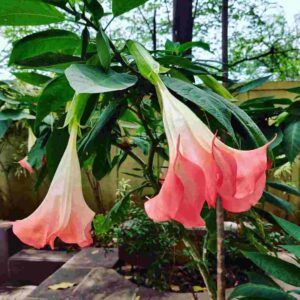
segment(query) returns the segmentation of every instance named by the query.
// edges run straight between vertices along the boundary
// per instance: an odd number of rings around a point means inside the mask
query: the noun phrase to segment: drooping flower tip
[[[27,158],[26,156],[25,158],[24,158],[18,162],[22,168],[26,169],[31,175],[34,171],[30,164],[28,163]]]

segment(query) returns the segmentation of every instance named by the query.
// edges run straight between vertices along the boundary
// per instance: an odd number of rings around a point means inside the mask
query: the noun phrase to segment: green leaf
[[[300,190],[295,187],[282,182],[268,181],[267,180],[267,185],[278,190],[292,194],[298,196],[300,196]]]
[[[280,247],[284,248],[286,250],[291,253],[295,255],[296,258],[300,260],[300,245],[281,245]]]
[[[49,133],[47,129],[40,137],[36,139],[35,143],[30,150],[30,151],[28,154],[28,159],[27,159],[30,166],[35,169],[40,169],[42,166],[43,162],[43,158],[46,152],[45,145],[46,142],[49,136]]]
[[[252,141],[254,146],[259,147],[267,143],[267,141],[264,135],[259,128],[251,118],[242,110],[234,104],[220,96],[214,93],[209,91],[205,91],[193,85],[174,78],[168,78],[164,77],[163,80],[166,85],[172,90],[181,96],[197,104],[198,103],[203,102],[206,108],[209,102],[214,103],[211,108],[211,112],[218,115],[213,115],[217,120],[217,116],[219,121],[227,129],[234,139],[233,129],[228,126],[228,120],[224,119],[224,115],[227,116],[231,113],[233,115],[248,134]],[[223,116],[219,114],[223,111]],[[216,112],[212,112],[214,108]],[[217,106],[219,110],[216,110]]]
[[[70,84],[74,90],[78,93],[103,93],[127,89],[135,84],[138,77],[124,73],[118,73],[110,69],[106,74],[99,68],[93,66],[83,65],[71,65],[65,72],[67,78]]]
[[[284,137],[283,141],[284,143],[285,151],[290,162],[293,162],[298,154],[300,153],[300,120],[296,120],[288,124],[286,128],[284,130]]]
[[[162,76],[162,80],[167,86],[169,88],[177,93],[181,96],[189,100],[199,106],[213,117],[220,122],[233,138],[235,138],[234,131],[231,124],[231,113],[224,103],[215,98],[211,96],[206,94],[206,92],[198,88],[194,85],[183,81],[178,79],[172,78],[166,76]]]
[[[16,121],[24,119],[32,120],[36,117],[22,110],[7,109],[0,112],[0,122],[3,121]]]
[[[292,264],[285,261],[272,256],[256,252],[246,252],[242,251],[243,255],[250,260],[260,268],[268,274],[289,284],[296,286],[300,286],[300,268]]]
[[[68,67],[73,63],[79,62],[82,59],[76,56],[75,56],[57,53],[48,53],[50,52],[43,54],[26,59],[18,61],[16,64],[25,68],[30,68],[41,69],[43,70],[48,68],[46,67],[52,67],[57,66],[55,67],[64,69]]]
[[[291,88],[285,90],[291,93],[300,94],[300,87],[294,87],[296,88]]]
[[[79,37],[75,34],[69,31],[57,29],[50,29],[50,30],[34,33],[23,38],[14,43],[12,51],[10,57],[9,64],[18,64],[18,63],[37,56],[48,53],[57,53],[69,55],[74,54],[75,50],[80,48],[81,42]]]
[[[50,136],[46,145],[46,164],[48,172],[49,178],[53,178],[62,157],[67,146],[68,140],[69,140],[69,136],[68,127],[64,127],[66,128],[55,128],[52,132]],[[63,126],[63,120],[61,120],[59,125]]]
[[[292,237],[298,241],[300,242],[300,226],[297,225],[281,218],[274,215],[272,215],[273,218],[282,229],[286,232]]]
[[[109,69],[111,62],[111,58],[109,41],[105,33],[102,29],[100,29],[96,37],[96,43],[97,51],[100,63],[104,70],[106,71]]]
[[[3,138],[12,122],[13,121],[6,120],[8,121],[0,121],[0,139]]]
[[[286,211],[287,213],[292,214],[295,209],[292,204],[285,200],[269,192],[265,191],[264,190],[263,195],[264,199],[268,202]]]
[[[229,91],[212,76],[210,75],[198,75],[198,76],[203,82],[206,86],[213,90],[213,91],[226,99],[234,99],[234,98]]]
[[[31,25],[39,25],[55,23],[60,22],[64,20],[64,15],[61,13],[54,7],[40,1],[32,0],[0,0],[0,25],[24,26]]]
[[[71,101],[74,95],[74,91],[70,86],[65,76],[57,77],[48,83],[43,90],[39,98],[37,109],[37,112],[35,124],[35,131],[37,129],[44,118],[51,112],[56,112],[60,110],[66,103],[66,102]]]
[[[118,16],[131,10],[147,2],[149,0],[125,0],[127,1],[121,0],[112,0],[112,8],[113,14],[114,16]]]
[[[128,41],[127,42],[127,46],[131,55],[133,56],[139,70],[143,77],[144,77],[151,82],[155,84],[158,75],[160,71],[160,64],[155,60],[153,58],[147,50],[140,44],[136,42],[130,40]]]
[[[51,77],[50,77],[40,74],[33,72],[14,72],[13,75],[18,79],[22,81],[30,84],[36,86],[41,86],[51,80]]]
[[[249,280],[252,284],[257,284],[264,285],[272,287],[279,289],[281,289],[279,285],[271,278],[265,274],[261,273],[251,272],[245,272]]]
[[[184,52],[192,48],[201,48],[205,50],[210,51],[210,45],[202,41],[193,41],[191,42],[187,42],[180,45],[178,47],[177,51],[180,53]]]
[[[84,2],[86,6],[89,11],[93,16],[94,20],[98,21],[98,20],[102,18],[104,14],[104,11],[102,5],[101,5],[99,0],[84,0]]]
[[[237,299],[253,299],[251,300],[259,299],[263,299],[268,300],[266,299],[275,300],[295,300],[297,299],[282,290],[272,287],[258,284],[246,283],[248,284],[244,284],[240,285],[234,289],[232,293],[229,295],[228,300]]]
[[[264,83],[268,81],[271,76],[271,75],[268,76],[262,77],[248,82],[240,85],[239,86],[234,88],[234,89],[230,91],[233,92],[237,94],[240,94],[245,93],[254,89],[258,87],[259,86],[263,85]]]
[[[112,170],[111,158],[110,154],[111,150],[111,137],[109,134],[105,134],[105,136],[101,138],[101,143],[97,144],[96,156],[94,160],[92,169],[93,173],[93,174],[97,180],[100,180]]]
[[[115,123],[118,117],[122,114],[124,106],[124,101],[111,101],[107,106],[101,113],[95,125],[94,126],[81,142],[79,148],[80,156],[83,157],[89,156],[94,148],[97,140],[99,140],[99,137],[104,135],[111,130]]]

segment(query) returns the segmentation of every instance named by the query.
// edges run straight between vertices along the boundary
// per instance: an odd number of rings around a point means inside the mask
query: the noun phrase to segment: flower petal
[[[26,156],[25,158],[24,158],[18,162],[22,168],[26,169],[31,175],[34,171],[30,164],[28,163],[27,158]]]
[[[201,227],[205,224],[204,220],[201,218],[200,213],[205,200],[205,178],[201,169],[197,165],[183,157],[178,148],[175,160],[170,166],[162,188],[159,194],[145,203],[145,208],[146,212],[150,218],[157,222],[170,220],[174,220],[182,224],[187,228]],[[198,184],[194,184],[196,180]]]
[[[221,175],[219,184],[218,185],[218,192],[222,199],[222,202],[225,209],[232,212],[241,212],[249,209],[259,201],[264,190],[266,178],[266,170],[268,169],[267,148],[271,142],[257,149],[246,151],[237,150],[227,146],[217,139],[214,139],[212,148],[214,158],[218,166]]]

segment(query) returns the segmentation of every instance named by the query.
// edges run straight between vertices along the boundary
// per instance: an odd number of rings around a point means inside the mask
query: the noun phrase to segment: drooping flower
[[[32,131],[30,127],[28,127],[28,142],[27,146],[28,152],[28,154],[34,144],[36,140],[36,138]],[[34,172],[33,168],[32,167],[29,163],[28,161],[28,157],[26,155],[26,157],[19,161],[20,166],[27,170],[30,174]]]
[[[23,242],[36,248],[41,248],[48,244],[53,250],[55,238],[59,237],[64,243],[75,243],[82,247],[88,246],[92,243],[91,228],[91,222],[94,216],[94,212],[88,207],[83,197],[81,179],[81,175],[79,161],[76,148],[77,126],[73,126],[71,132],[68,144],[63,156],[57,169],[47,194],[45,198],[41,204],[31,215],[24,219],[13,222],[13,231],[18,238]]]
[[[221,197],[223,207],[227,210],[233,212],[242,212],[249,209],[258,202],[264,190],[266,178],[266,171],[268,167],[267,155],[266,151],[269,143],[255,150],[243,151],[234,149],[226,145],[216,138],[210,130],[190,109],[171,94],[161,81],[158,81],[156,88],[163,105],[163,120],[168,142],[170,158],[168,172],[159,194],[145,203],[145,208],[149,217],[156,221],[176,220],[188,228],[204,225],[204,220],[199,216],[205,200],[211,208],[215,206],[217,194]]]

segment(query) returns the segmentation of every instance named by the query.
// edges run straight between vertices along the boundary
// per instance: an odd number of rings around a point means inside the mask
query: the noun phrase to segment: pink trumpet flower
[[[150,218],[157,222],[171,220],[176,220],[187,228],[202,227],[205,223],[200,214],[205,200],[211,208],[215,206],[217,194],[221,197],[224,209],[233,212],[242,212],[248,210],[259,201],[265,186],[267,168],[268,170],[267,149],[269,143],[257,149],[248,151],[235,150],[218,140],[205,124],[186,106],[171,94],[162,82],[158,83],[157,90],[163,105],[163,120],[169,146],[169,153],[170,159],[168,171],[161,190],[159,194],[145,203],[146,212]]]
[[[76,149],[77,126],[73,126],[68,144],[55,174],[46,197],[41,204],[31,215],[24,219],[13,222],[13,231],[18,238],[24,243],[37,248],[41,248],[48,244],[53,250],[54,246],[54,242],[57,237],[66,243],[76,243],[81,247],[85,247],[89,245],[93,242],[91,234],[91,223],[95,213],[88,207],[83,197],[81,181],[81,175],[79,161]]]

